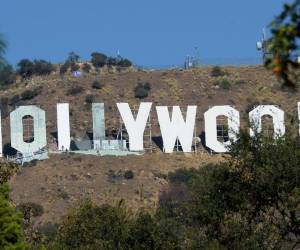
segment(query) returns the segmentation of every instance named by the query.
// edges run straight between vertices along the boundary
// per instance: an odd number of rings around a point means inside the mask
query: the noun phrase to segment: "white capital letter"
[[[69,104],[67,103],[60,103],[58,104],[57,105],[57,125],[58,145],[58,150],[64,150],[62,151],[69,150],[70,150],[70,131],[69,112]]]
[[[235,109],[227,105],[223,106],[214,106],[204,113],[205,123],[205,136],[206,146],[216,152],[221,153],[229,151],[226,146],[230,145],[231,141],[230,140],[237,140],[237,134],[239,133],[240,121],[239,112]],[[217,125],[216,118],[219,116],[224,116],[228,117],[228,134],[229,140],[225,142],[218,141],[217,134]]]
[[[273,105],[261,105],[259,106],[258,106],[250,112],[249,113],[249,118],[251,127],[250,130],[250,136],[254,136],[257,131],[259,134],[262,130],[262,123],[261,118],[265,115],[269,115],[273,118],[274,134],[274,139],[275,139],[284,135],[285,134],[284,115],[284,111]]]
[[[149,115],[151,109],[152,103],[141,103],[139,109],[136,119],[135,120],[133,116],[129,106],[128,103],[117,103],[117,106],[121,115],[123,121],[125,125],[127,132],[129,136],[129,149],[132,151],[142,151],[144,150],[143,141],[143,135]]]
[[[169,114],[168,107],[163,106],[156,107],[158,119],[161,131],[164,147],[164,151],[167,153],[172,153],[175,145],[177,137],[181,144],[183,152],[191,152],[195,122],[197,106],[188,106],[187,111],[186,118],[185,122],[179,106],[173,106],[172,116],[171,120]]]

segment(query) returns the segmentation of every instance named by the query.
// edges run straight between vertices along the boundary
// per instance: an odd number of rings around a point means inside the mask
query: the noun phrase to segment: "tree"
[[[20,213],[17,213],[15,209],[11,207],[9,200],[9,190],[7,182],[10,178],[18,169],[16,165],[9,163],[1,163],[0,168],[0,249],[11,249],[20,250],[27,249],[25,242],[25,237],[22,228],[23,219]]]
[[[97,68],[102,67],[105,65],[106,65],[108,57],[107,59],[107,56],[105,54],[97,52],[93,52],[91,55],[92,59],[91,57],[91,62],[93,65],[93,66]]]
[[[182,170],[170,176],[172,182],[169,190],[160,199],[160,212],[163,218],[167,217],[181,223],[185,228],[181,233],[188,243],[184,248],[191,249],[293,249],[299,244],[300,236],[300,219],[297,214],[300,208],[300,182],[299,178],[300,170],[300,150],[298,144],[298,140],[289,136],[276,140],[258,135],[254,139],[244,132],[240,136],[240,140],[230,147],[230,155],[225,162],[215,165],[209,165],[197,170]]]
[[[39,75],[48,75],[55,70],[55,67],[52,65],[53,64],[44,60],[34,60],[34,74]]]
[[[22,222],[23,222],[21,214],[16,212],[14,208],[12,208],[9,202],[9,190],[7,184],[2,184],[0,187],[0,249],[13,249],[20,250],[27,249],[25,241],[25,237],[22,228]]]
[[[5,39],[4,41],[3,35],[0,34],[0,70],[5,66],[6,62],[4,58],[4,56],[5,50],[7,45]]]
[[[129,59],[125,58],[124,59],[122,58],[118,63],[119,66],[124,67],[131,67],[132,65],[132,63]]]
[[[137,249],[174,250],[181,249],[179,246],[180,241],[178,237],[178,224],[171,223],[167,220],[162,220],[158,221],[155,215],[152,215],[146,212],[139,212],[136,216],[125,207],[122,200],[114,206],[106,205],[97,206],[89,201],[85,201],[76,209],[67,216],[65,218],[59,229],[55,242],[50,243],[49,249],[101,249],[122,250]]]
[[[28,78],[32,76],[35,72],[35,66],[33,62],[28,59],[22,59],[17,65],[17,72],[24,78]]]
[[[2,86],[6,86],[11,84],[15,82],[16,76],[14,71],[11,65],[7,64],[0,71],[0,85]]]
[[[72,51],[72,52],[69,53],[67,61],[73,63],[77,63],[79,61],[80,57],[79,55]]]
[[[297,62],[297,58],[299,55],[295,52],[299,48],[300,28],[300,0],[295,0],[290,4],[285,4],[283,10],[275,19],[271,24],[272,37],[267,41],[268,46],[269,50],[272,54],[272,58],[268,59],[266,62],[266,66],[271,69],[279,78],[283,80],[285,86],[296,88],[299,84],[300,77],[298,69],[299,69],[299,63]]]

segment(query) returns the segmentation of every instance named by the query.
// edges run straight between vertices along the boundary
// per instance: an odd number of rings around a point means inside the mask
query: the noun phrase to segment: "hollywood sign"
[[[20,106],[10,113],[11,146],[23,155],[33,154],[45,147],[47,143],[46,134],[46,118],[45,111],[36,106],[31,105],[27,106]],[[177,140],[179,141],[183,152],[192,152],[197,106],[189,105],[184,118],[179,106],[173,106],[171,115],[167,106],[156,106],[156,110],[163,143],[163,151],[166,153],[172,153]],[[233,141],[237,140],[240,126],[240,118],[239,111],[229,105],[211,107],[204,113],[205,131],[205,140],[206,146],[216,153],[222,153],[227,151],[227,147]],[[144,151],[144,132],[151,110],[152,102],[141,102],[135,118],[128,103],[118,103],[116,104],[128,134],[129,142],[129,151]],[[268,115],[272,117],[274,130],[274,138],[279,137],[285,134],[284,111],[274,105],[261,105],[254,108],[249,114],[249,118],[250,124],[254,124],[259,133],[262,129],[262,117]],[[126,147],[126,141],[114,140],[106,140],[105,135],[104,103],[92,103],[93,133],[93,150],[98,150],[105,145],[120,145]],[[57,106],[57,139],[59,151],[69,151],[71,142],[69,114],[69,103],[59,103]],[[228,118],[228,134],[229,140],[225,142],[220,142],[217,137],[217,116],[224,116]],[[23,118],[28,116],[32,117],[33,121],[34,140],[31,142],[25,142],[23,138]],[[1,123],[0,126],[0,151],[2,157],[2,140]],[[254,136],[255,130],[250,127],[250,135]],[[300,101],[298,107],[299,121],[300,119]]]

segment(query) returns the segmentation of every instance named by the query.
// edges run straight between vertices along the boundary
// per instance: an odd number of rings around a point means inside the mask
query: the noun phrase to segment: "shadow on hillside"
[[[154,136],[156,137],[152,137],[152,140],[161,151],[163,151],[163,143],[162,136]]]
[[[8,143],[4,145],[3,148],[3,152],[4,156],[13,156],[17,154],[17,150],[10,146],[12,145],[9,143]]]
[[[206,145],[205,134],[205,132],[203,131],[200,135],[199,137],[201,141],[201,144],[204,150],[208,152],[208,153],[212,153],[210,147],[209,149]]]

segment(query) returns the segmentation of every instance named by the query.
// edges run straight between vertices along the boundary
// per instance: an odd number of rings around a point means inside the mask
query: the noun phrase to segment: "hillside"
[[[115,102],[127,102],[132,106],[138,106],[141,101],[151,101],[155,105],[179,105],[184,108],[188,105],[198,105],[196,128],[199,136],[203,131],[203,113],[210,107],[216,105],[231,105],[240,111],[242,125],[247,126],[247,111],[259,103],[264,104],[278,104],[286,113],[286,120],[296,126],[297,116],[297,103],[300,99],[299,93],[282,90],[275,77],[261,66],[246,66],[244,67],[224,67],[225,75],[216,77],[211,76],[212,67],[206,67],[187,70],[145,71],[141,70],[127,70],[119,72],[103,71],[99,73],[90,73],[76,79],[70,75],[61,76],[57,73],[44,77],[35,77],[25,80],[19,80],[7,90],[2,90],[0,94],[3,118],[2,123],[4,144],[9,143],[9,120],[7,114],[17,106],[32,104],[38,105],[46,111],[48,149],[55,149],[54,136],[56,129],[56,103],[67,101],[70,105],[70,111],[71,133],[73,138],[85,138],[92,129],[91,105],[85,101],[105,102],[107,135],[111,136],[119,127],[119,117]],[[29,201],[41,204],[44,208],[44,214],[36,219],[36,226],[43,223],[56,221],[81,199],[90,198],[96,202],[115,202],[121,199],[125,199],[127,205],[134,208],[143,207],[150,209],[155,207],[160,192],[166,188],[166,176],[168,172],[185,167],[200,167],[205,164],[222,160],[222,155],[210,155],[200,145],[197,152],[192,154],[175,153],[171,155],[163,154],[153,141],[153,154],[147,153],[141,156],[115,157],[102,157],[67,154],[52,154],[48,160],[38,162],[22,169],[19,174],[12,179],[10,184],[12,191],[11,196],[15,204]],[[134,88],[139,82],[144,83],[148,82],[151,87],[148,97],[141,100],[134,97]],[[17,96],[22,94],[26,89],[37,90],[37,96],[30,100],[18,100]],[[154,110],[152,108],[152,137],[159,137],[160,133]],[[131,170],[134,174],[134,179],[127,179],[123,178],[125,170]],[[92,89],[92,84],[96,79],[104,86],[100,89]]]

